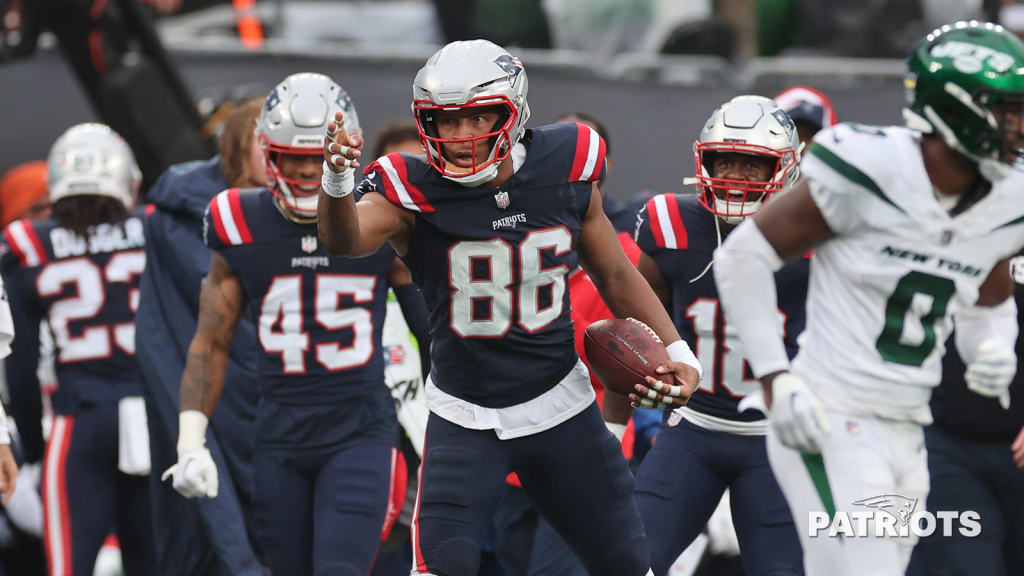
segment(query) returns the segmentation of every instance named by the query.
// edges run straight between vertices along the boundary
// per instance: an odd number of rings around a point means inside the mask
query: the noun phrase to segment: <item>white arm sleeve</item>
[[[0,359],[7,357],[11,351],[10,345],[14,337],[14,331],[13,320],[3,283],[0,278]],[[8,430],[7,419],[2,403],[0,403],[0,444],[10,444],[10,438]],[[0,361],[0,370],[3,365]]]
[[[774,272],[781,268],[784,263],[753,221],[748,219],[733,231],[715,254],[713,268],[720,299],[728,322],[736,328],[748,361],[756,377],[789,368],[789,360],[782,337],[778,330],[776,286],[774,280]]]
[[[1016,301],[1012,296],[996,306],[992,307],[973,306],[962,310],[955,316],[955,344],[959,353],[965,364],[969,364],[976,359],[979,345],[986,340],[995,339],[1006,345],[1010,350],[1015,348],[1019,329]]]
[[[0,358],[4,358],[11,353],[10,344],[14,337],[14,331],[13,320],[5,290],[3,284],[2,278],[0,278]]]

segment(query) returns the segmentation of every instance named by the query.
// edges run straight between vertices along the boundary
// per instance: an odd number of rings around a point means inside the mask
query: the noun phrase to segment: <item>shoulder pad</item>
[[[900,177],[894,170],[901,170],[899,160],[905,152],[907,142],[917,142],[911,132],[903,128],[867,126],[853,123],[842,123],[819,132],[805,155],[809,161],[801,165],[801,171],[809,177],[837,187],[851,184],[869,191],[889,203],[893,203],[883,191]]]
[[[655,244],[658,248],[680,249],[687,249],[689,244],[687,231],[683,220],[679,197],[675,194],[660,194],[648,200],[646,204],[650,231]]]
[[[434,208],[420,189],[414,182],[421,180],[424,167],[430,168],[423,160],[415,156],[399,153],[391,153],[381,157],[367,167],[364,172],[365,176],[359,188],[362,193],[374,191],[383,193],[391,203],[408,210],[416,212],[433,212]]]
[[[586,181],[597,182],[605,172],[605,166],[606,144],[594,129],[582,123],[575,123],[576,130],[575,149],[571,171],[569,177],[569,181]]]
[[[240,189],[232,188],[223,191],[218,194],[210,201],[208,210],[204,219],[204,230],[208,231],[211,225],[221,246],[231,246],[252,243],[253,239],[244,214]],[[215,247],[214,240],[205,233],[207,245]]]
[[[4,240],[12,253],[24,268],[36,267],[46,263],[48,256],[32,221],[27,219],[22,219],[9,224],[3,233]]]
[[[530,153],[539,153],[545,156],[557,154],[560,159],[565,158],[566,151],[571,151],[571,158],[566,159],[569,163],[569,174],[561,176],[569,181],[598,181],[604,173],[605,166],[606,144],[596,131],[585,124],[573,122],[548,125],[533,130],[535,143],[530,149]]]

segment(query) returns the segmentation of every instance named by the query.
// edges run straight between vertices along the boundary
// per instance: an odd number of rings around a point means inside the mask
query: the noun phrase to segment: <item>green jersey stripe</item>
[[[903,212],[901,208],[888,198],[877,184],[868,176],[857,168],[847,162],[825,147],[817,143],[812,143],[808,153],[821,160],[838,174],[869,191],[885,202]]]

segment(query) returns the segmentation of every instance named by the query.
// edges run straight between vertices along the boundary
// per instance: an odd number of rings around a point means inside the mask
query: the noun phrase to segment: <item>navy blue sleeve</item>
[[[421,361],[422,375],[425,381],[430,372],[430,328],[427,308],[422,294],[415,284],[409,283],[392,287],[410,331],[417,340]]]

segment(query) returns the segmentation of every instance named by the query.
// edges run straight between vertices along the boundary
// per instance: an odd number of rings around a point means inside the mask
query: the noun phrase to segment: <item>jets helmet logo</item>
[[[1006,73],[1013,66],[1014,58],[1008,54],[987,47],[966,42],[950,41],[943,44],[936,45],[930,52],[931,56],[937,58],[951,58],[954,68],[965,74],[974,74],[981,71],[985,63],[998,73]]]

